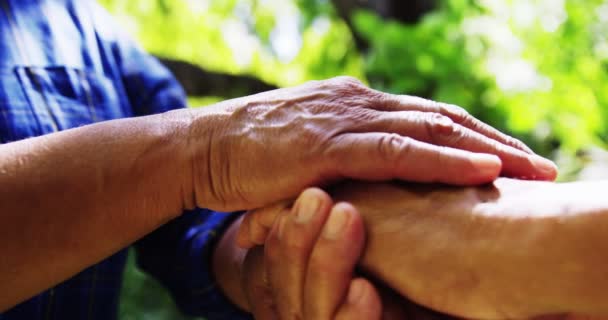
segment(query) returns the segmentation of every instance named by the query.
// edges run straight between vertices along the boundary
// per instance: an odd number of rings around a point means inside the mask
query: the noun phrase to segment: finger
[[[249,312],[253,315],[255,319],[277,319],[276,305],[265,275],[264,260],[264,249],[261,247],[257,247],[248,251],[244,263],[242,284],[245,290],[245,294],[248,300]]]
[[[256,220],[256,217],[253,218],[251,224],[249,227],[249,240],[256,245],[263,245],[270,229],[259,223],[259,217],[258,215]]]
[[[503,164],[502,175],[513,177],[546,180],[554,180],[557,174],[557,170],[555,164],[549,160],[536,155],[527,153],[488,137],[454,122],[449,118],[438,113],[413,111],[404,112],[379,112],[376,118],[362,125],[360,129],[369,132],[388,132],[395,133],[428,143],[480,153],[494,154],[501,158]]]
[[[348,290],[347,297],[345,301],[336,312],[335,320],[355,320],[359,319],[364,320],[371,320],[380,319],[382,311],[382,304],[377,291],[369,281],[361,278],[351,280]]]
[[[338,203],[333,207],[321,234],[317,240],[309,260],[304,293],[304,314],[306,319],[332,319],[348,290],[349,285],[353,276],[353,270],[361,254],[365,239],[363,223],[362,219],[354,207],[346,203]]]
[[[399,179],[415,182],[438,182],[456,185],[475,185],[492,182],[498,177],[501,170],[501,160],[493,155],[472,152],[429,144],[396,134],[378,133],[349,133],[336,136],[326,149],[326,170],[331,173],[338,172],[340,177],[367,180],[378,180]]]
[[[532,150],[519,140],[509,136],[473,117],[464,109],[458,106],[454,105],[437,102],[419,97],[404,95],[394,95],[386,94],[384,100],[380,105],[382,110],[387,111],[411,111],[413,110],[438,113],[448,117],[455,122],[465,127],[497,141],[530,154],[534,153]]]
[[[265,259],[266,273],[276,301],[278,302],[277,309],[281,319],[291,319],[301,317],[302,311],[303,291],[309,257],[315,242],[329,213],[332,203],[328,195],[320,189],[311,188],[304,191],[294,205],[290,214],[281,216],[278,220],[278,228],[273,227],[265,246]]]
[[[249,211],[245,214],[242,222],[237,234],[237,243],[241,248],[248,249],[256,245],[263,245],[277,216],[289,210],[289,202],[285,201],[281,201],[272,205],[258,209]]]
[[[249,229],[252,222],[251,211],[249,211],[243,215],[242,221],[237,231],[236,242],[238,246],[244,249],[248,249],[254,247],[255,243],[250,239],[249,233]]]

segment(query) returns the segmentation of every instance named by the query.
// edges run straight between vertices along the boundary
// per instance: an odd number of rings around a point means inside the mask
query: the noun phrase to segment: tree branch
[[[358,49],[364,51],[369,47],[365,40],[358,35],[352,21],[352,15],[358,9],[366,9],[374,11],[382,17],[388,19],[392,19],[403,23],[412,24],[418,22],[423,15],[436,8],[436,0],[345,0],[331,0],[339,16],[347,23],[353,34]]]
[[[227,98],[231,98],[249,95],[265,91],[276,89],[277,87],[250,76],[231,75],[207,71],[194,64],[188,62],[166,58],[157,57],[170,70],[182,85],[189,96],[218,96]]]

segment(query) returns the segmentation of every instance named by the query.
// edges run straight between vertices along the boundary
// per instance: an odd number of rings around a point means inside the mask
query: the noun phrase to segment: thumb
[[[270,231],[275,220],[280,215],[289,213],[288,202],[281,202],[265,207],[248,211],[244,216],[241,224],[237,233],[236,241],[238,246],[244,249],[248,249],[258,245],[263,245]]]

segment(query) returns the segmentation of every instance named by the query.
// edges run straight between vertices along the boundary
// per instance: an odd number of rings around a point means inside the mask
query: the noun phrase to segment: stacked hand
[[[362,219],[355,207],[343,202],[334,204],[326,193],[318,189],[305,190],[291,209],[285,208],[276,219],[264,247],[257,247],[249,250],[243,264],[243,279],[242,284],[246,299],[245,307],[258,319],[285,319],[354,320],[359,319],[372,320],[377,319],[390,320],[405,319],[428,320],[453,319],[448,316],[439,314],[416,305],[402,298],[386,287],[372,285],[369,280],[356,275],[354,269],[362,253],[365,237]],[[250,220],[246,221],[242,225],[248,224]]]
[[[490,182],[500,175],[550,180],[556,177],[556,168],[550,161],[535,155],[522,143],[480,122],[458,107],[407,96],[392,95],[373,90],[350,78],[336,78],[331,80],[311,82],[298,87],[282,89],[220,103],[214,106],[189,111],[192,117],[189,133],[188,146],[191,172],[185,172],[183,181],[184,200],[187,206],[196,205],[220,211],[255,209],[280,200],[293,199],[306,187],[322,186],[343,178],[366,180],[384,180],[397,179],[420,182],[440,182],[459,185],[473,185]]]
[[[246,247],[265,243],[264,251],[253,248],[239,264],[245,276],[243,286],[245,295],[240,304],[262,319],[372,319],[376,318],[401,319],[405,311],[403,304],[390,303],[389,294],[372,286],[370,282],[352,274],[365,242],[362,221],[356,209],[347,203],[333,204],[328,195],[317,189],[306,191],[291,209],[288,205],[305,187],[322,186],[346,178],[362,180],[385,180],[396,179],[414,182],[438,182],[456,185],[476,185],[494,181],[499,175],[552,181],[557,173],[553,163],[534,154],[524,145],[473,118],[460,108],[414,97],[393,95],[372,90],[349,78],[336,78],[228,101],[201,110],[193,110],[188,142],[192,165],[182,188],[187,206],[196,205],[222,211],[255,209],[275,203],[275,205],[245,216],[239,235],[239,243]]]
[[[364,218],[368,235],[365,251],[359,263],[367,273],[389,285],[400,294],[432,309],[465,317],[484,319],[524,319],[547,315],[537,319],[592,319],[574,315],[584,314],[601,315],[608,312],[606,305],[608,282],[606,269],[608,261],[603,253],[607,251],[608,203],[602,196],[608,186],[608,182],[558,184],[507,179],[499,179],[492,185],[474,188],[460,188],[432,185],[348,182],[335,187],[332,193],[333,199],[351,202]],[[248,213],[241,225],[239,241],[244,246],[264,243],[266,238],[287,215],[285,203]],[[325,264],[335,263],[339,257],[326,256]],[[283,257],[287,258],[294,249],[286,246]],[[286,287],[274,285],[271,289],[280,293]],[[398,304],[412,305],[398,300]],[[406,308],[406,315],[413,314]],[[423,318],[430,314],[424,311]]]

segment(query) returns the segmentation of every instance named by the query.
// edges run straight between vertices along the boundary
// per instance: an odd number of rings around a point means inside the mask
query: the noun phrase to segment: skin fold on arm
[[[436,310],[464,317],[492,319],[507,318],[527,318],[540,315],[561,314],[608,315],[608,200],[605,196],[608,182],[554,183],[499,179],[493,185],[465,188],[412,184],[348,182],[335,187],[330,192],[335,201],[351,202],[361,212],[366,225],[368,238],[367,245],[361,264],[365,270],[413,301]]]

